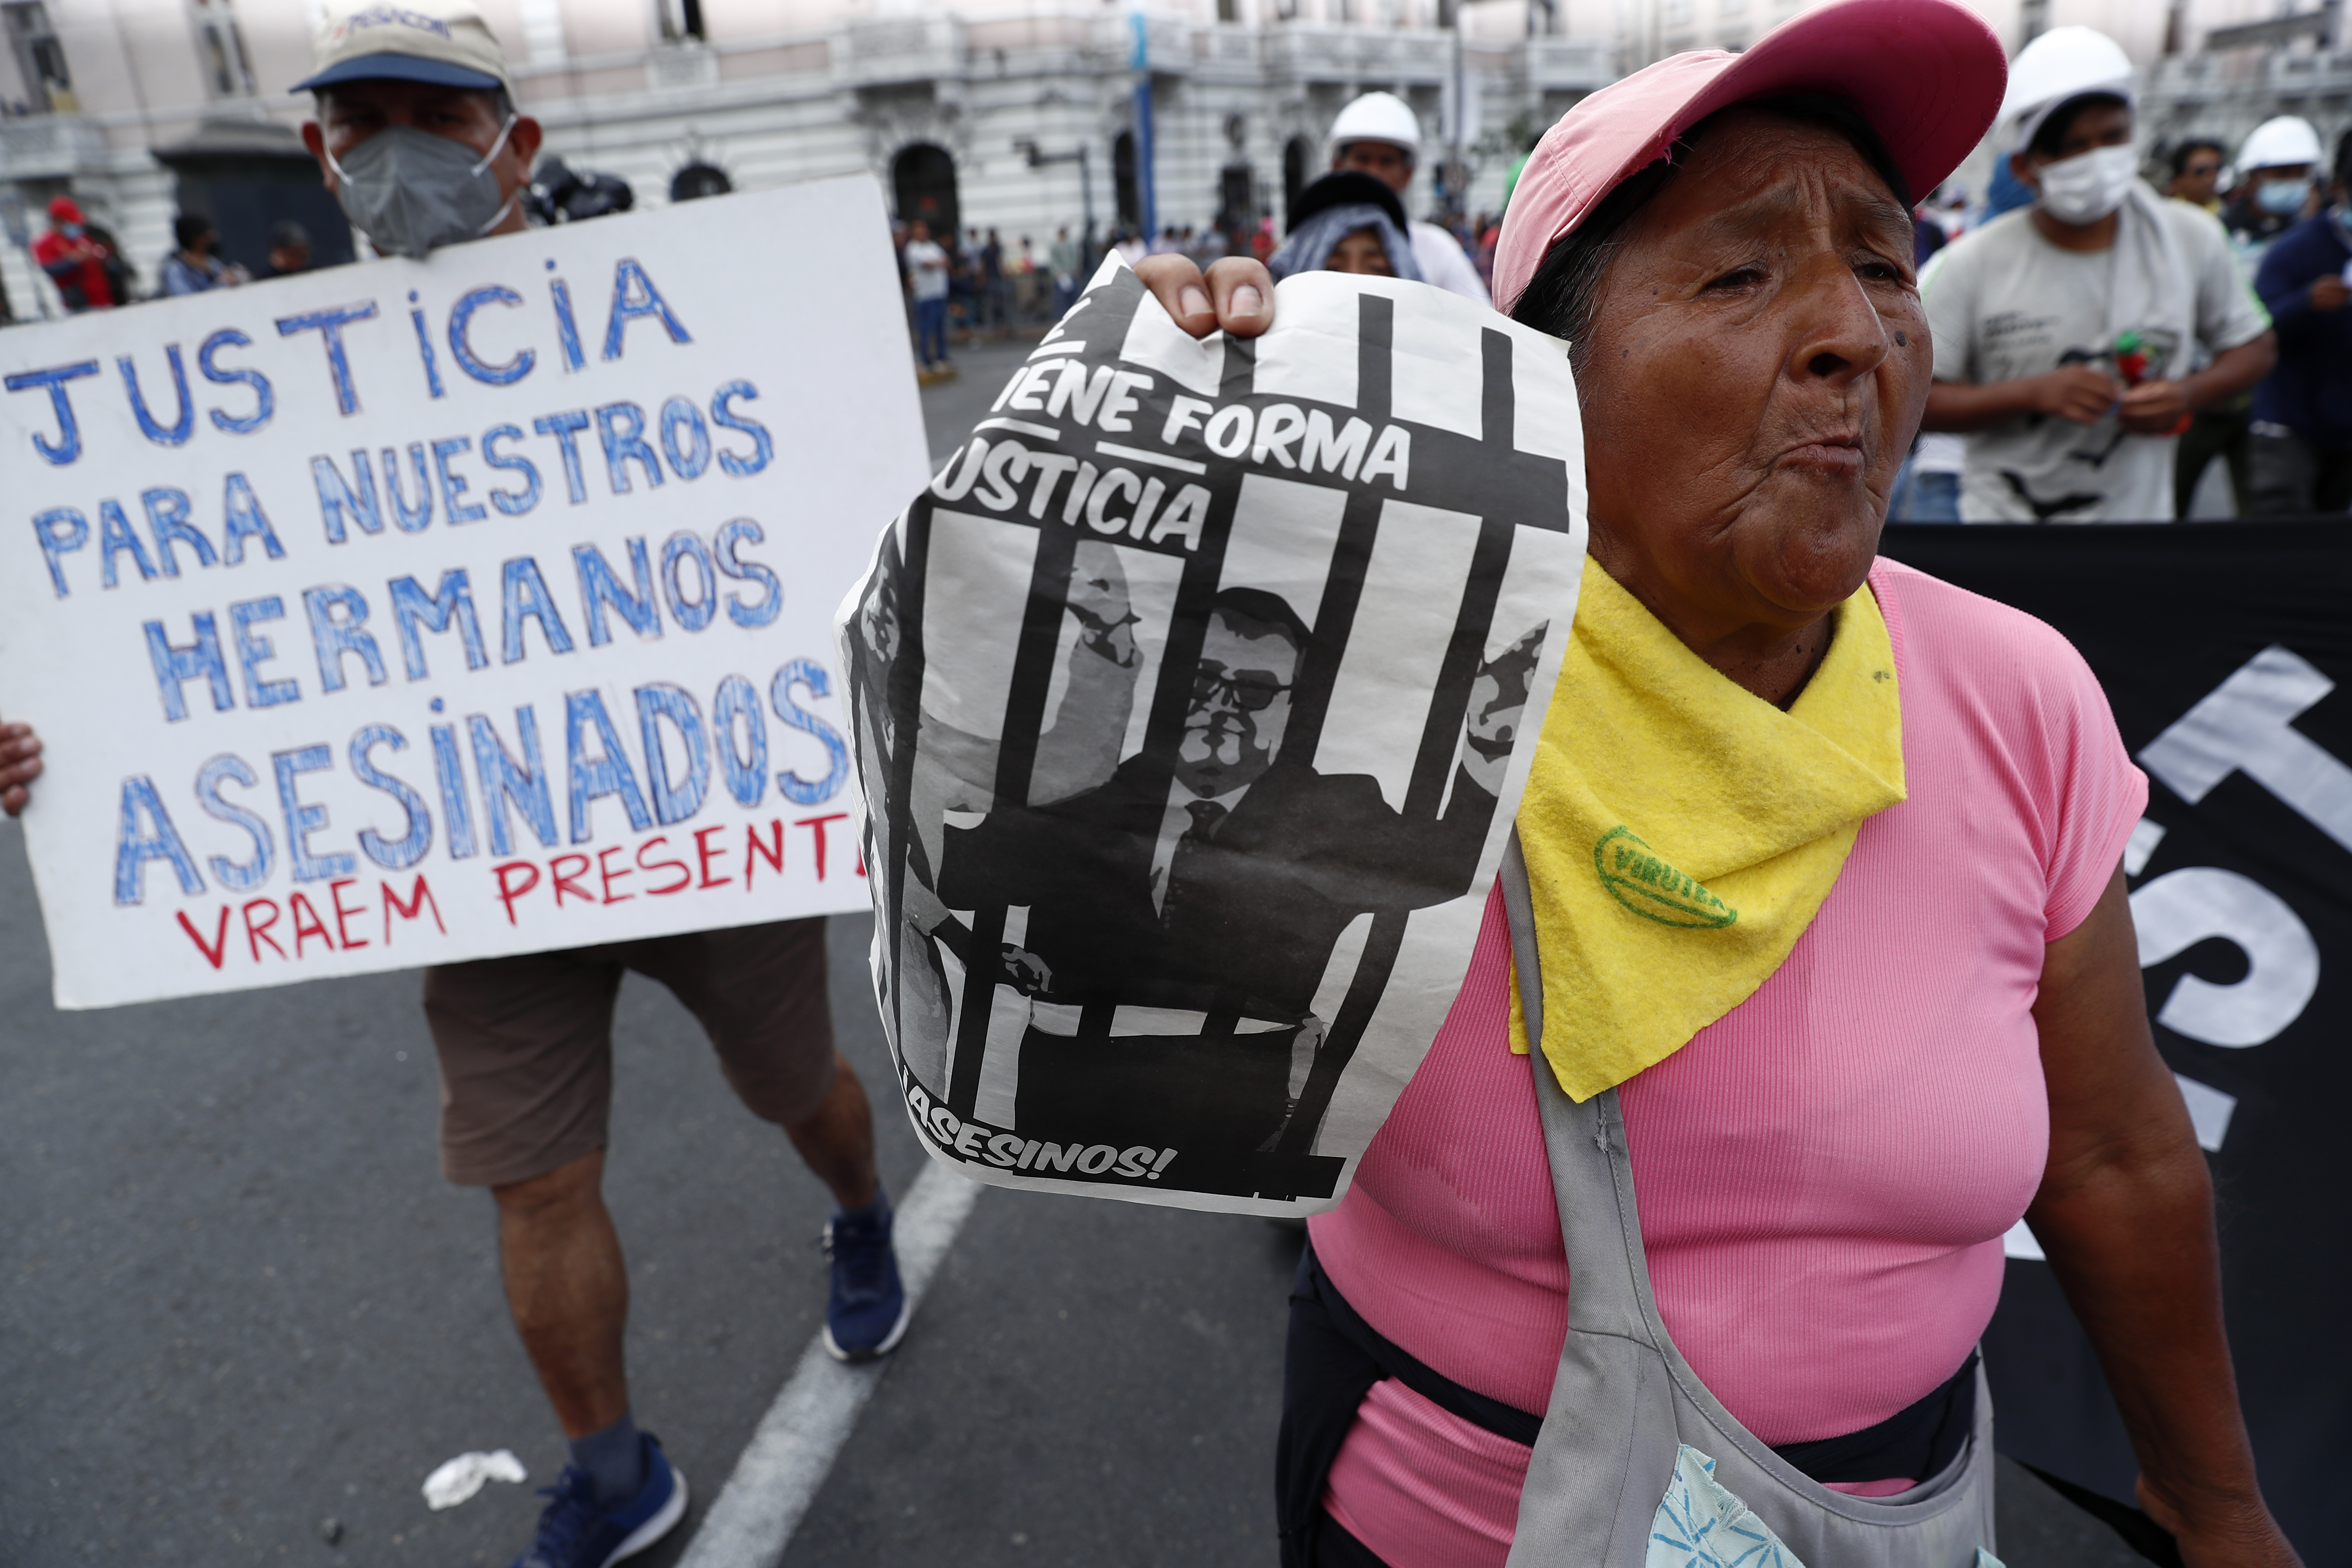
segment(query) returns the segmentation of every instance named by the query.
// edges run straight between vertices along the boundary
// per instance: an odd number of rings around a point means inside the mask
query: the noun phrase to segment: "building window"
[[[57,111],[68,113],[78,109],[62,47],[52,31],[44,5],[36,0],[0,6],[0,14],[5,14],[6,35],[27,100],[21,107],[31,112]]]
[[[1122,131],[1114,138],[1112,153],[1115,209],[1119,225],[1132,229],[1138,227],[1141,222],[1135,142],[1132,132]]]
[[[2019,9],[2021,27],[2021,47],[2031,43],[2048,28],[2049,21],[2049,10],[2048,0],[2021,0]]]
[[[662,37],[667,42],[675,44],[688,40],[703,40],[706,37],[701,0],[658,0],[658,13]]]
[[[196,34],[199,63],[208,93],[215,99],[255,96],[257,89],[240,29],[229,0],[190,0],[191,14]]]
[[[1218,22],[1227,24],[1234,24],[1240,21],[1238,0],[1217,0],[1216,13]]]

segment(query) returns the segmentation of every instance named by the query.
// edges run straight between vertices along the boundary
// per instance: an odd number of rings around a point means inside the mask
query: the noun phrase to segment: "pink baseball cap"
[[[1548,131],[1531,155],[1512,195],[1494,265],[1494,298],[1505,311],[1514,307],[1550,247],[1574,230],[1617,184],[1666,153],[1675,139],[1712,113],[1742,101],[1789,93],[1818,92],[1845,100],[1877,131],[1916,198],[1938,185],[1986,134],[2001,105],[2008,74],[2004,50],[1987,23],[1954,0],[1832,0],[1778,26],[1743,53],[1707,49],[1663,59],[1582,100]]]

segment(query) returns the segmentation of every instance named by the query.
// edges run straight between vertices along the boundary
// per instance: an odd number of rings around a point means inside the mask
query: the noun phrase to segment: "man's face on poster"
[[[1212,617],[1205,637],[1175,766],[1176,777],[1197,795],[1213,797],[1247,786],[1272,766],[1287,725],[1300,651],[1285,627],[1231,618],[1221,613]]]

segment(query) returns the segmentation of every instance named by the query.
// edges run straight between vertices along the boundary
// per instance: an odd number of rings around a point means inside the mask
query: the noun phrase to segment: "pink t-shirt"
[[[1884,1421],[1950,1377],[1990,1321],[2004,1276],[2000,1238],[2032,1201],[2044,1168],[2049,1121],[2032,1007],[2046,944],[2078,926],[2106,888],[2147,796],[2095,678],[2070,645],[2043,623],[1894,563],[1871,574],[1898,661],[1908,799],[1864,822],[1843,875],[1786,962],[1748,1000],[1620,1090],[1659,1312],[1683,1354],[1733,1415],[1772,1446],[1838,1436]],[[1310,1222],[1322,1266],[1370,1325],[1455,1382],[1527,1411],[1546,1411],[1566,1325],[1567,1268],[1528,1059],[1507,1050],[1508,933],[1496,895],[1453,1010],[1337,1209]],[[1451,1415],[1391,1380],[1366,1398],[1331,1475],[1326,1503],[1339,1521],[1395,1568],[1503,1564],[1512,1533],[1528,1451]]]

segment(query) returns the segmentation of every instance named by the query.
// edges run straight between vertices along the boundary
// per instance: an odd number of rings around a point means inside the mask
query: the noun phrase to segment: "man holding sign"
[[[686,891],[688,861],[698,867],[688,900],[728,885],[750,894],[754,871],[783,879],[783,824],[774,824],[772,847],[736,824],[692,826],[708,804],[761,800],[772,771],[755,689],[730,673],[707,721],[700,698],[654,677],[683,668],[673,633],[745,637],[772,626],[784,602],[784,580],[742,553],[765,541],[748,518],[680,530],[661,546],[658,575],[649,570],[643,539],[591,541],[571,551],[578,569],[587,648],[567,630],[535,558],[445,571],[436,597],[414,577],[396,577],[379,601],[375,630],[364,595],[349,584],[304,588],[285,614],[281,595],[230,606],[229,658],[243,666],[247,709],[281,708],[306,696],[399,690],[391,671],[404,669],[411,681],[429,681],[425,633],[439,679],[492,679],[467,571],[482,584],[479,620],[488,622],[496,597],[505,633],[497,675],[513,683],[531,679],[520,627],[529,620],[545,649],[538,668],[570,671],[586,652],[635,631],[643,650],[614,647],[625,667],[605,670],[639,687],[644,789],[599,689],[570,673],[554,702],[564,756],[542,758],[538,720],[528,703],[515,710],[518,763],[486,714],[466,715],[479,795],[468,796],[457,716],[426,721],[439,806],[379,764],[409,746],[395,726],[370,725],[352,744],[351,772],[407,813],[407,838],[362,832],[356,847],[379,866],[416,869],[436,844],[453,879],[486,840],[492,858],[473,886],[498,895],[471,911],[447,884],[437,899],[417,875],[398,912],[405,921],[430,900],[429,920],[446,938],[462,916],[495,921],[494,942],[477,937],[425,970],[425,1008],[440,1062],[444,1174],[450,1182],[490,1187],[499,1211],[500,1254],[509,1309],[569,1441],[573,1458],[517,1568],[600,1568],[652,1544],[684,1517],[686,1481],[633,1421],[622,1350],[628,1283],[618,1239],[600,1193],[611,1089],[611,1019],[623,973],[634,969],[667,985],[697,1015],[745,1106],[783,1130],[838,1204],[826,1230],[833,1278],[824,1337],[834,1355],[862,1361],[894,1349],[908,1316],[891,1245],[891,1213],[875,1168],[871,1117],[864,1089],[833,1046],[823,919],[729,914],[706,900],[712,922],[724,928],[677,933],[664,894]],[[520,201],[541,136],[539,124],[516,110],[501,47],[468,0],[331,7],[319,39],[319,70],[296,89],[316,94],[318,120],[302,128],[328,187],[383,255],[422,258],[441,247],[525,228]],[[261,775],[232,752],[205,763],[196,795],[205,816],[251,835],[251,859],[204,855],[193,834],[213,829],[184,804],[190,849],[161,792],[142,773],[127,783],[113,908],[131,919],[152,885],[207,895],[202,869],[240,900],[176,916],[214,974],[226,974],[233,908],[246,922],[239,947],[304,961],[304,890],[282,894],[294,912],[291,934],[269,925],[278,906],[257,893],[270,880],[277,847],[270,823],[222,793],[224,785],[257,786]],[[533,427],[560,444],[564,489],[577,508],[589,500],[580,457],[599,435],[616,497],[633,490],[625,465],[635,464],[637,495],[711,472],[738,481],[766,470],[791,430],[773,434],[740,405],[760,395],[741,380],[721,385],[710,417],[756,444],[748,454],[716,447],[694,403],[672,397],[656,422],[635,402],[608,402],[587,416],[555,414]],[[51,571],[37,591],[87,616],[125,601],[102,596],[161,586],[151,561],[164,563],[163,578],[226,563],[250,570],[240,554],[214,551],[182,502],[178,511],[159,499],[184,493],[157,487],[142,497],[160,556],[151,559],[113,500],[100,503],[101,527],[72,531],[83,514],[53,507],[35,521]],[[386,502],[380,510],[368,452],[351,452],[347,482],[337,451],[310,460],[326,524],[325,549],[409,548],[403,534],[456,552],[498,535],[451,466],[472,444],[456,437],[434,443],[437,490],[425,487],[425,458],[416,458],[416,510],[403,497],[398,451],[383,447]],[[338,901],[357,858],[326,848],[349,825],[329,779],[312,779],[307,802],[296,775],[337,772],[333,748],[320,744],[271,753],[285,816],[285,862],[327,904],[329,927],[317,934],[328,956],[370,945],[367,911]],[[146,644],[174,740],[196,724],[259,719],[239,711],[211,611],[194,612],[194,642],[182,644],[178,610],[146,623]],[[502,365],[475,353],[471,313],[485,303],[511,310],[521,298],[512,289],[477,286],[451,312],[446,336],[455,368],[445,377],[416,289],[408,292],[428,410],[520,382],[534,363],[522,349]],[[692,341],[651,279],[652,248],[617,263],[613,321],[597,368],[621,359],[632,316],[654,319],[672,344]],[[361,335],[374,304],[283,319],[278,336],[325,336],[342,416],[358,414]],[[56,441],[35,436],[38,455],[53,468],[72,465],[82,454],[65,380],[79,368],[8,377],[10,393],[49,394],[64,433]],[[0,805],[11,816],[24,812],[41,766],[30,725],[0,725]],[[530,472],[527,491],[475,492],[510,520],[536,506],[542,486],[528,460],[492,447],[525,438],[515,425],[484,435],[479,459],[509,473]],[[242,377],[259,393],[259,410],[242,421],[212,415],[221,433],[246,434],[272,418],[273,397],[261,373],[219,369],[216,345],[250,344],[255,334],[216,331],[196,360],[212,383]],[[806,659],[778,670],[770,699],[788,728],[832,740],[824,721],[793,704],[793,691],[828,693],[824,671]],[[551,374],[579,375],[591,366],[551,252],[546,267],[561,334],[540,356]],[[545,877],[523,846],[526,831],[550,850],[593,845],[598,796],[624,807],[638,839],[587,854],[554,854]],[[279,663],[278,679],[257,675],[267,660],[286,658],[305,615],[320,659],[320,687],[306,689]],[[181,447],[199,430],[185,387],[181,428],[157,424],[143,403],[139,427],[150,444]],[[772,781],[793,801],[819,805],[840,787],[786,772]],[[544,948],[564,934],[517,917],[549,913],[597,943],[561,951],[526,951],[532,935]],[[173,993],[96,988],[80,973],[60,1000],[81,1003]],[[249,524],[268,563],[290,556],[257,503]],[[78,698],[109,689],[106,672],[71,670]],[[114,436],[104,411],[87,416],[89,451]],[[833,817],[812,818],[814,877],[825,877],[823,827]],[[68,798],[52,802],[58,826],[41,825],[52,844],[68,837]],[[700,497],[665,503],[667,517],[698,521]],[[102,580],[81,572],[86,536],[103,557]],[[289,621],[276,646],[251,629],[258,620]],[[555,814],[569,777],[570,835],[558,831]],[[824,573],[821,552],[801,539],[800,563]],[[375,953],[328,973],[397,963]],[[236,459],[269,483],[263,455]],[[394,941],[394,913],[386,910],[379,952]],[[369,410],[374,428],[390,429],[381,402]],[[12,651],[37,673],[29,639]],[[274,742],[249,724],[247,750]],[[634,563],[616,575],[606,549]],[[748,585],[724,598],[721,578]],[[64,715],[50,710],[45,725],[54,735]],[[855,495],[832,499],[833,510],[858,504]],[[366,384],[373,397],[387,395],[383,379]],[[169,346],[176,376],[183,363],[177,343]],[[812,500],[812,515],[825,515],[826,501]],[[429,711],[442,714],[443,698],[431,697]]]

